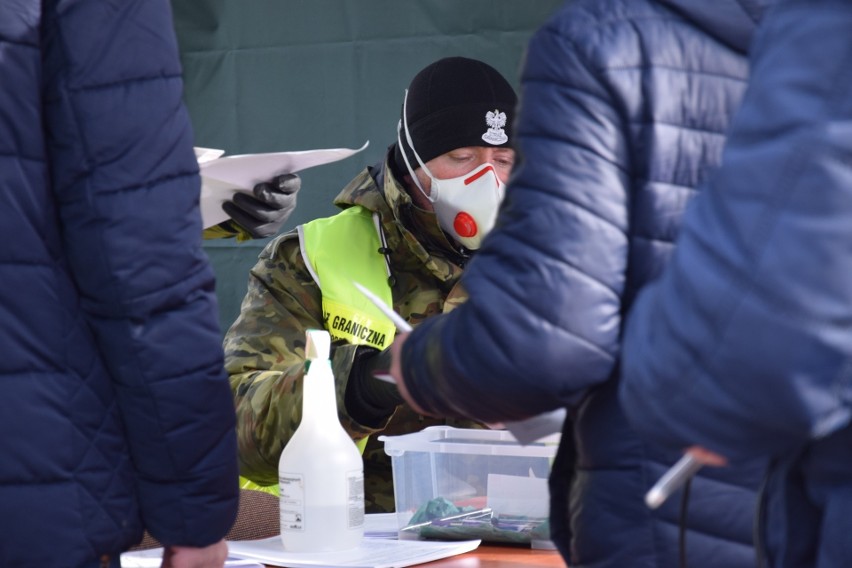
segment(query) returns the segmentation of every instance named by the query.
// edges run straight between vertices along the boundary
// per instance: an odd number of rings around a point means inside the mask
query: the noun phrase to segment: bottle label
[[[357,528],[363,525],[365,520],[364,495],[364,481],[363,470],[354,470],[347,472],[348,496],[348,506],[349,516],[348,529]]]
[[[281,473],[279,476],[280,498],[280,521],[282,530],[297,531],[304,531],[305,498],[304,500],[304,479],[301,474],[291,473]]]
[[[298,473],[279,473],[280,499],[280,522],[282,531],[304,531],[306,519],[305,490],[305,480],[303,475]],[[363,526],[365,521],[364,494],[364,480],[363,471],[359,469],[346,472],[345,478],[347,498],[347,528],[354,529]],[[320,508],[314,507],[311,514],[318,517],[313,522],[320,521],[322,516],[333,511],[324,511]],[[339,507],[336,514],[340,514]]]

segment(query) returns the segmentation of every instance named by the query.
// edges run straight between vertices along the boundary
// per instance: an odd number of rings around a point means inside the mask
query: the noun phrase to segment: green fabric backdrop
[[[416,71],[440,57],[460,55],[481,59],[498,68],[517,88],[520,65],[529,36],[563,0],[173,0],[172,4],[184,71],[185,97],[193,123],[197,146],[225,149],[227,154],[300,150],[340,147],[358,148],[369,139],[369,149],[344,161],[303,171],[299,205],[282,231],[305,221],[336,212],[330,201],[361,168],[378,160],[394,138],[404,90]],[[223,333],[239,313],[239,304],[245,292],[247,274],[266,240],[238,244],[230,240],[205,243],[216,273]]]

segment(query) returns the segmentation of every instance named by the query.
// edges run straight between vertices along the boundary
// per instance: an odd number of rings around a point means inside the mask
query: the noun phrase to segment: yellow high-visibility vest
[[[343,340],[356,345],[366,345],[382,350],[392,343],[395,333],[394,324],[351,283],[358,282],[382,299],[388,306],[392,306],[392,296],[386,257],[380,250],[384,245],[378,215],[372,215],[370,211],[360,206],[353,206],[334,216],[315,220],[298,227],[302,255],[309,271],[322,292],[322,304],[324,325],[333,340]]]

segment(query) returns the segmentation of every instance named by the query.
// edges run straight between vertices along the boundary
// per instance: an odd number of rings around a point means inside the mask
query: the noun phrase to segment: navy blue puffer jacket
[[[852,34],[852,3],[848,0],[789,0],[778,4],[763,24],[754,45],[753,80],[733,126],[722,165],[686,214],[681,240],[664,275],[642,292],[626,328],[621,396],[632,424],[648,438],[676,447],[696,444],[733,459],[763,454],[772,458],[761,527],[771,568],[844,568],[852,565],[852,255]]]
[[[200,246],[199,183],[188,116],[182,104],[182,83],[169,2],[163,0],[13,0],[0,3],[0,321],[0,566],[90,567],[139,541],[144,527],[165,544],[208,545],[224,537],[237,511],[237,479],[233,405],[223,368],[212,272]]]
[[[748,1],[663,0],[581,0],[569,3],[536,33],[530,44],[522,79],[521,109],[516,130],[522,160],[512,178],[496,226],[462,277],[471,300],[445,317],[427,319],[403,345],[403,370],[413,396],[427,410],[441,414],[464,414],[488,421],[513,420],[566,405],[572,412],[551,477],[551,517],[555,540],[572,568],[672,568],[678,565],[679,497],[653,512],[643,504],[643,494],[680,454],[644,443],[625,419],[616,397],[622,323],[638,291],[661,272],[674,246],[684,209],[697,187],[719,162],[729,122],[740,102],[748,76],[746,53],[762,7]],[[732,468],[702,472],[691,487],[686,541],[690,567],[752,567],[751,529],[755,497],[763,463],[745,463]]]

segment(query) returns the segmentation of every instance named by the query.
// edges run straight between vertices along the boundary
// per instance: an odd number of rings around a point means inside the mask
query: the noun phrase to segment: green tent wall
[[[481,59],[496,67],[517,87],[521,62],[529,36],[563,0],[173,0],[172,4],[184,73],[185,99],[193,122],[196,146],[225,149],[227,154],[285,151],[343,147],[356,148],[369,141],[366,151],[340,162],[303,171],[298,207],[281,231],[314,218],[335,213],[331,201],[341,188],[366,165],[378,162],[394,139],[404,91],[415,72],[440,57],[459,55]],[[267,239],[238,244],[232,239],[205,242],[205,248],[216,271],[222,333],[238,315],[249,271]]]

